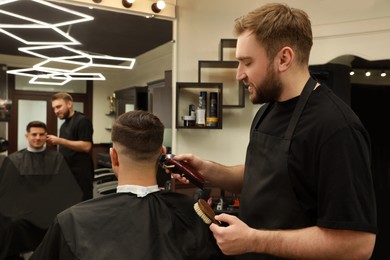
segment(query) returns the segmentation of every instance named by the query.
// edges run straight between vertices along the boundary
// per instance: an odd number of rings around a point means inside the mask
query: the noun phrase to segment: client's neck
[[[133,164],[124,164],[119,166],[117,175],[118,179],[118,185],[129,185],[150,186],[157,185],[156,174],[157,170],[155,164],[132,163]]]

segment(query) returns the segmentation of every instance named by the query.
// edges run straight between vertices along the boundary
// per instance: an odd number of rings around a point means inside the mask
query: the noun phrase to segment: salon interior
[[[85,113],[92,121],[94,130],[93,139],[93,157],[96,170],[110,168],[108,150],[111,144],[110,133],[113,120],[123,112],[139,109],[147,110],[159,116],[165,126],[164,144],[172,154],[191,153],[227,165],[236,165],[244,163],[251,122],[259,107],[250,103],[247,91],[242,83],[236,80],[235,39],[233,35],[233,22],[235,18],[265,3],[276,1],[256,0],[237,1],[233,0],[169,0],[161,1],[151,0],[66,0],[45,1],[15,1],[7,11],[30,17],[28,21],[40,25],[35,28],[12,28],[0,27],[0,95],[1,109],[0,136],[10,143],[3,156],[26,147],[25,126],[30,120],[40,120],[48,124],[48,134],[56,134],[62,122],[55,117],[50,104],[51,94],[62,91],[71,93],[74,99],[75,110]],[[283,0],[289,5],[305,10],[310,16],[313,28],[314,43],[310,59],[310,67],[312,74],[332,88],[337,94],[353,108],[370,132],[373,148],[373,174],[377,200],[379,230],[374,259],[389,259],[390,253],[386,246],[390,238],[390,128],[386,122],[390,115],[390,19],[390,0],[347,0],[341,1]],[[216,93],[216,110],[212,120],[198,123],[193,116],[194,110],[191,105],[198,106],[200,92]],[[239,194],[230,194],[212,187],[210,193],[214,201],[216,210],[234,213],[239,209]],[[196,186],[185,185],[165,179],[161,186],[194,196],[199,192]],[[52,12],[38,11],[50,8],[45,2],[77,12],[77,14],[58,9]],[[58,52],[66,52],[74,58],[58,58]],[[0,10],[8,6],[0,1]]]

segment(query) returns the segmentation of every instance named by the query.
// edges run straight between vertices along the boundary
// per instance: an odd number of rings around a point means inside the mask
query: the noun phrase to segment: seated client
[[[202,259],[222,259],[222,255],[215,242],[207,226],[196,213],[193,208],[194,199],[183,194],[164,191],[160,191],[157,185],[156,175],[161,153],[165,153],[165,149],[162,145],[163,141],[164,126],[156,116],[144,111],[132,111],[121,115],[115,122],[112,128],[112,137],[113,147],[109,150],[113,169],[118,179],[117,193],[107,195],[83,202],[68,209],[57,215],[51,227],[40,245],[30,259],[137,259]]]
[[[27,126],[26,130],[27,148],[11,154],[3,160],[0,170],[0,259],[19,259],[19,255],[26,252],[33,251],[43,238],[54,217],[60,212],[69,207],[81,201],[82,195],[81,191],[62,155],[58,152],[46,149],[46,141],[47,129],[45,123],[38,121],[32,121]]]

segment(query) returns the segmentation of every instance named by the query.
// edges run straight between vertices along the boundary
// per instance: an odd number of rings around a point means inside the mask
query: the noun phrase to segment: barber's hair
[[[136,160],[143,161],[156,161],[160,155],[163,142],[164,126],[158,117],[148,112],[140,110],[132,111],[123,114],[116,119],[112,127],[111,139],[115,147],[115,143],[119,144],[124,154]]]
[[[296,54],[298,63],[303,65],[308,64],[309,60],[310,52],[313,42],[311,23],[307,13],[299,9],[291,8],[285,4],[277,3],[270,3],[254,10],[245,15],[240,17],[235,20],[234,33],[237,37],[244,32],[247,31],[254,33],[258,42],[265,48],[269,59],[273,59],[282,48],[287,46],[292,48]]]
[[[27,132],[30,132],[30,129],[34,127],[37,128],[43,128],[47,133],[47,125],[44,123],[40,121],[31,121],[31,122],[27,124],[26,129]]]
[[[58,99],[62,99],[66,101],[66,102],[71,101],[73,101],[73,99],[71,95],[65,92],[61,92],[54,94],[51,99],[51,101],[58,100]]]

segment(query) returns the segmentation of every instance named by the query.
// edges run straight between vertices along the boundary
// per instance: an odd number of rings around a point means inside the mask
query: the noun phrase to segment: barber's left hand
[[[223,213],[214,217],[221,222],[225,222],[229,225],[226,227],[213,224],[210,225],[210,229],[213,233],[215,239],[222,252],[226,255],[236,255],[246,253],[251,251],[251,243],[253,243],[250,238],[249,234],[253,233],[254,229],[251,228],[235,216]]]

